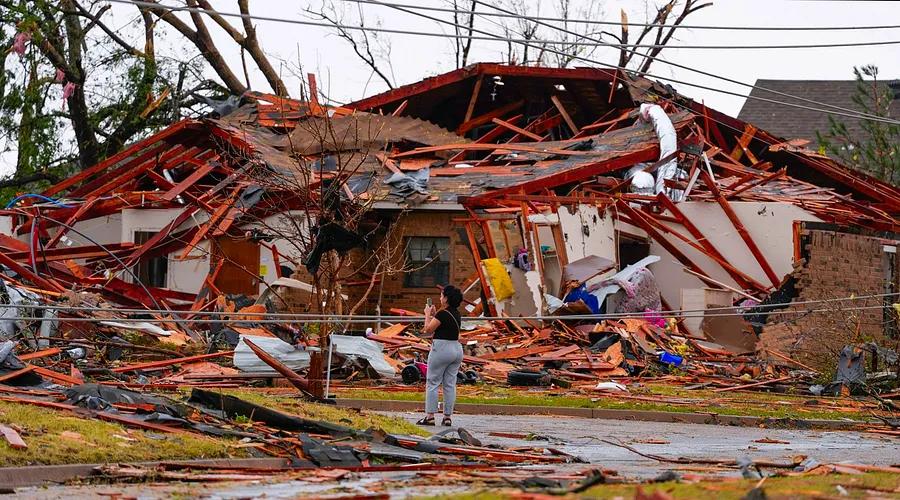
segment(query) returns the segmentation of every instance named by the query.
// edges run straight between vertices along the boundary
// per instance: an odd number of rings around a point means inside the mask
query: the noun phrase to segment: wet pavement
[[[822,463],[844,462],[884,466],[900,464],[900,449],[897,438],[857,432],[771,429],[693,424],[643,422],[551,416],[514,416],[454,415],[454,425],[465,428],[487,445],[552,447],[591,463],[554,466],[556,470],[596,468],[610,469],[627,478],[652,478],[664,471],[715,473],[737,476],[737,470],[696,464],[686,465],[667,463],[642,457],[628,450],[600,441],[605,440],[628,445],[643,453],[670,458],[736,459],[747,456],[758,460],[791,463],[796,455],[807,455]],[[393,499],[461,491],[461,487],[452,485],[424,486],[421,475],[415,482],[415,474],[405,472],[357,474],[338,483],[285,480],[274,476],[271,480],[208,484],[118,485],[24,489],[16,493],[20,498],[109,498],[111,494],[139,498],[169,498],[173,497],[223,499],[256,498],[297,498],[301,496],[364,495],[382,491],[381,484],[389,483]],[[490,436],[490,432],[519,433],[548,437],[548,441],[519,439]],[[415,422],[422,414],[412,413],[385,413]],[[536,476],[549,472],[549,466],[534,467]],[[435,427],[428,430],[441,431],[443,427]]]
[[[805,455],[824,463],[844,462],[883,466],[900,464],[900,439],[875,434],[843,431],[792,430],[677,423],[666,423],[595,419],[555,416],[492,416],[459,414],[453,416],[453,424],[468,430],[487,444],[494,443],[509,446],[541,446],[543,442],[488,436],[490,432],[529,433],[550,437],[553,447],[628,477],[649,478],[677,466],[642,457],[628,450],[601,442],[605,440],[628,445],[641,452],[675,459],[679,457],[695,458],[736,459],[744,456],[777,462],[792,462],[794,456]],[[386,413],[414,422],[423,416],[418,413]],[[774,440],[788,443],[761,443],[757,440]]]

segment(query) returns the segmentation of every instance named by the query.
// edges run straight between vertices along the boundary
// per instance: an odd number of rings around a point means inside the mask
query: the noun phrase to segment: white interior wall
[[[561,206],[558,212],[561,227],[564,237],[567,256],[570,263],[590,255],[594,255],[610,259],[614,261],[616,257],[615,224],[613,218],[603,210],[594,205],[580,204],[572,211],[566,206]]]
[[[13,224],[12,220],[12,216],[0,216],[0,234],[16,237],[12,233],[12,228]]]
[[[730,202],[731,206],[778,277],[782,278],[793,270],[793,221],[821,221],[816,216],[790,203],[766,202]],[[764,285],[772,285],[758,263],[719,205],[708,202],[681,202],[678,207],[733,266]],[[681,288],[703,288],[709,286],[697,278],[684,272],[683,265],[652,238],[650,253],[661,257],[661,261],[649,266],[659,284],[663,298],[673,308],[681,307]],[[668,240],[712,278],[734,287],[740,288],[723,269],[710,258],[673,236],[667,236]],[[668,226],[686,236],[690,236],[682,225],[664,222]]]
[[[108,216],[98,217],[93,219],[83,220],[71,225],[75,230],[68,231],[60,243],[60,246],[88,246],[98,244],[106,245],[107,244],[120,243],[124,241],[121,236],[122,232],[122,214],[113,214]],[[91,242],[92,239],[97,243]]]
[[[299,231],[308,233],[308,224],[303,211],[291,211],[284,214],[280,214],[268,217],[262,223],[245,225],[245,229],[258,229],[269,232],[279,232],[283,234],[291,234]],[[265,244],[276,247],[279,255],[280,264],[288,266],[295,270],[299,267],[303,256],[299,246],[284,238],[276,238]],[[260,275],[262,279],[260,285],[260,293],[269,284],[277,280],[275,260],[271,249],[261,245],[260,252]],[[296,224],[287,220],[287,217],[291,217],[300,222]]]

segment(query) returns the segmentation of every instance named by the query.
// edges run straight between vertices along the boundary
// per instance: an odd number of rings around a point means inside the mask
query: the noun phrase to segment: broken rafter
[[[738,216],[730,205],[728,201],[719,190],[714,179],[705,170],[701,170],[700,174],[706,184],[732,224],[774,287],[778,288],[780,280],[757,245],[752,238]]]
[[[501,117],[520,108],[525,104],[525,100],[519,100],[488,112],[464,122],[456,130],[457,135],[464,135],[469,131],[479,126],[489,123],[495,118]]]
[[[503,127],[518,134],[518,135],[522,135],[532,139],[535,141],[539,142],[543,140],[543,137],[539,135],[514,125],[498,118],[494,118],[490,121],[495,124]]]
[[[580,131],[579,127],[575,123],[569,114],[560,100],[556,95],[551,95],[550,99],[556,108],[559,112],[565,122],[570,129],[573,135],[577,135]]]
[[[705,253],[718,262],[740,286],[745,289],[753,289],[763,292],[768,291],[766,287],[728,263],[726,259],[699,229],[677,206],[674,202],[662,193],[658,193],[657,198],[662,206],[671,213],[675,218],[691,235],[695,240],[705,251]]]

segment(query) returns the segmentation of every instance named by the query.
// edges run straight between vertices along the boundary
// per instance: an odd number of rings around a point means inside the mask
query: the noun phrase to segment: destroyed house
[[[182,121],[36,196],[25,196],[6,213],[1,262],[19,279],[59,294],[74,287],[97,290],[115,303],[197,310],[211,307],[220,294],[256,295],[274,285],[290,288],[279,295],[292,311],[310,311],[312,274],[331,248],[351,257],[338,282],[348,312],[369,313],[419,309],[443,282],[463,287],[469,312],[511,317],[553,314],[633,313],[661,319],[667,310],[695,310],[676,326],[711,352],[752,350],[760,339],[784,352],[803,348],[810,318],[787,320],[769,329],[769,303],[893,292],[897,279],[896,242],[900,191],[799,145],[687,99],[665,86],[616,71],[591,68],[565,69],[476,64],[336,108],[260,94],[248,94],[243,105],[223,117]],[[890,335],[880,309],[862,315],[858,327],[869,336]],[[702,311],[736,307],[760,317],[752,323],[731,321]],[[387,246],[394,248],[391,267],[374,254]]]

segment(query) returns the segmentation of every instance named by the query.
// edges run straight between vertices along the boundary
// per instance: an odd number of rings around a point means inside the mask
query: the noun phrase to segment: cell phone
[[[427,298],[426,301],[426,307],[431,307],[432,305],[432,300],[431,298]]]

